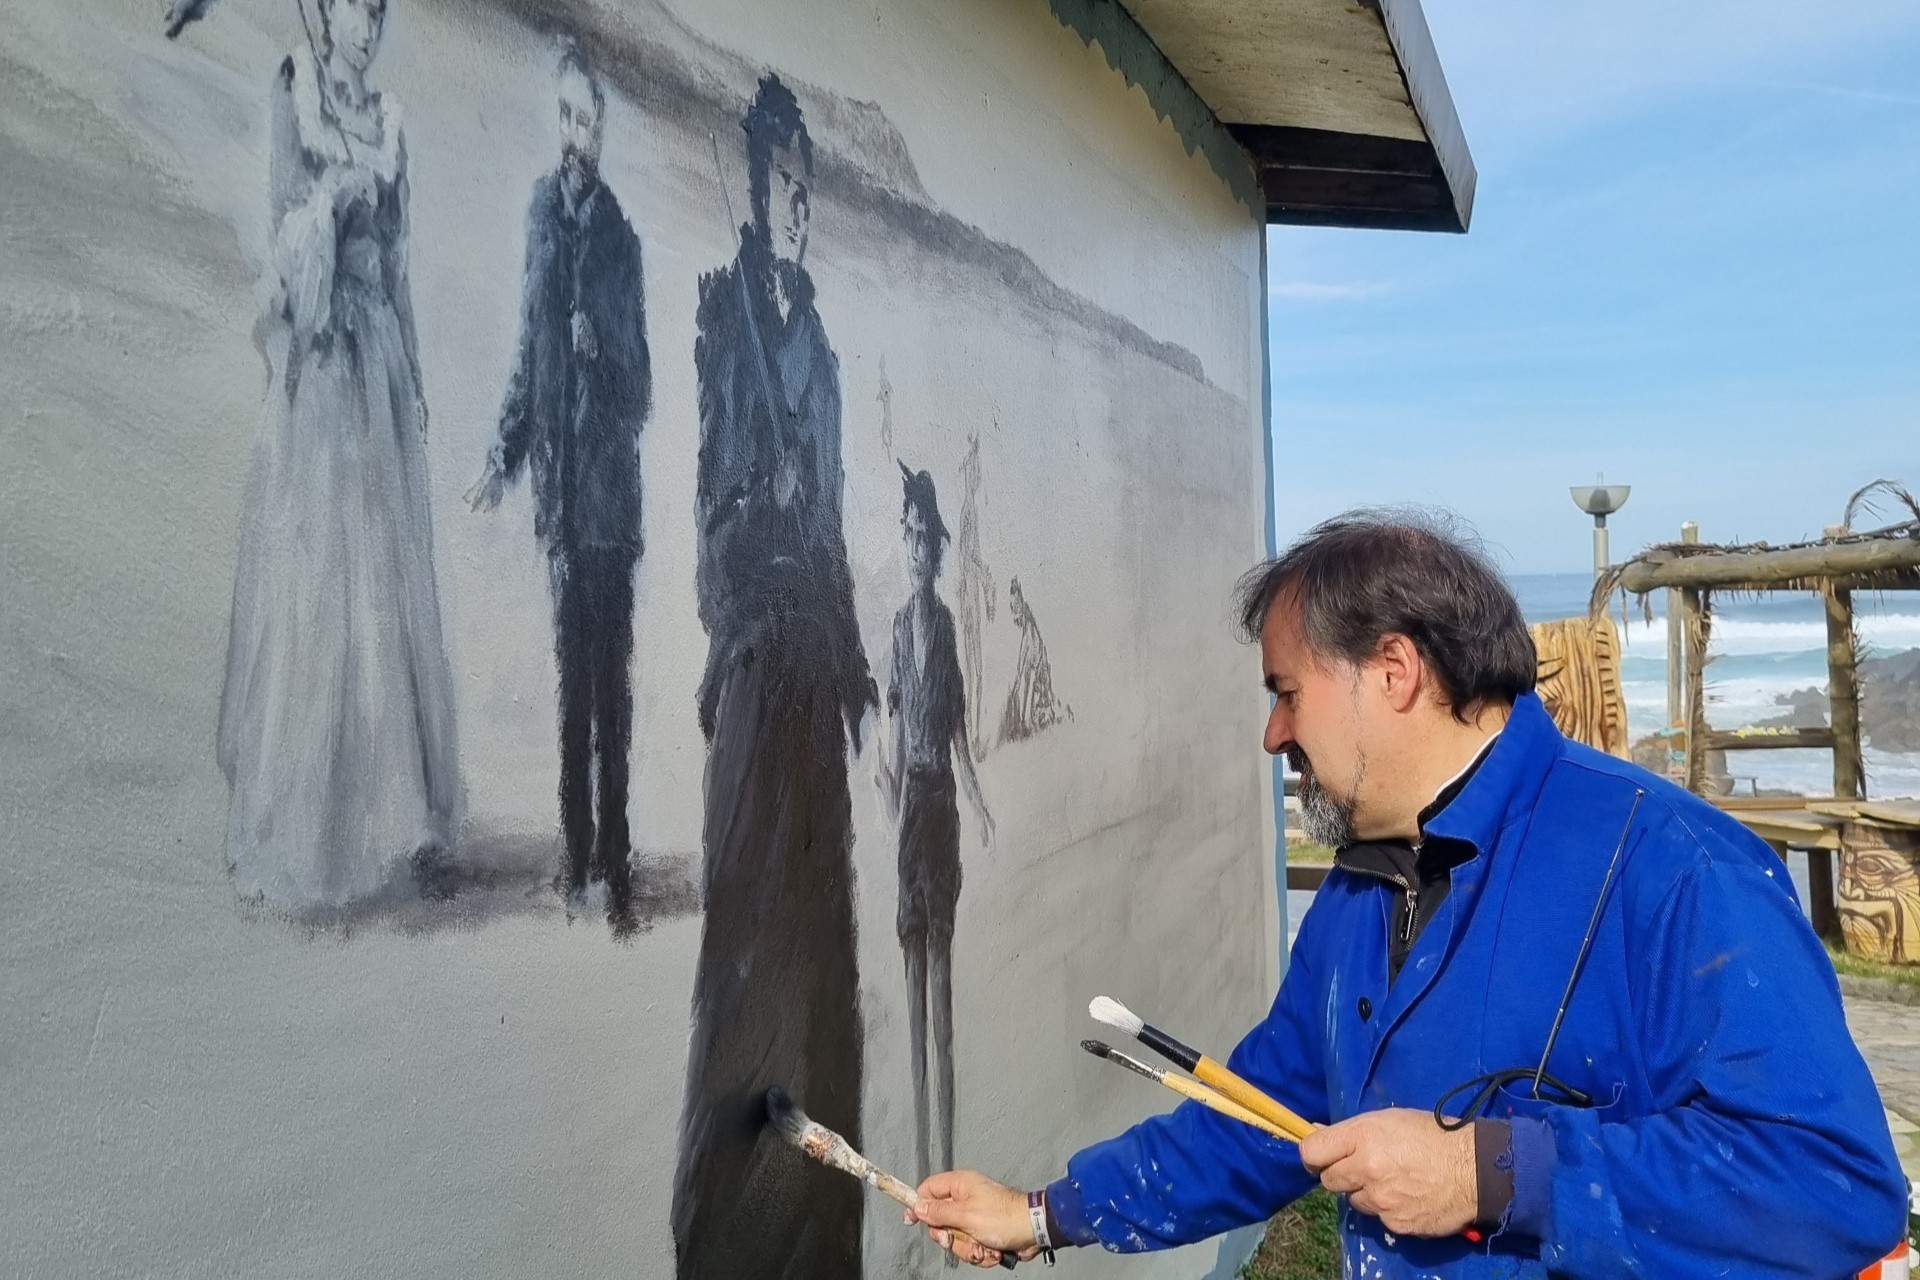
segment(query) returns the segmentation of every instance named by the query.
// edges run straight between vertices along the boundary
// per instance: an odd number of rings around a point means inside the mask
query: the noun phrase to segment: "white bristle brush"
[[[1296,1141],[1312,1131],[1313,1125],[1230,1070],[1226,1066],[1150,1025],[1120,1002],[1103,995],[1090,1002],[1089,1013],[1094,1019],[1133,1038],[1194,1075],[1198,1079],[1282,1130]]]

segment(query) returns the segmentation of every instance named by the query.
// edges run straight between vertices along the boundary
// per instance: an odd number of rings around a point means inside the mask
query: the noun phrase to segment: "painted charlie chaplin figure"
[[[858,1182],[806,1160],[763,1127],[765,1090],[782,1084],[813,1117],[859,1145],[863,1063],[854,924],[848,744],[860,750],[863,720],[879,699],[860,641],[842,523],[841,388],[805,262],[810,224],[811,143],[797,100],[777,76],[766,76],[745,118],[752,213],[734,262],[700,279],[695,350],[700,430],[696,504],[698,608],[711,645],[697,708],[709,745],[704,792],[704,928],[695,982],[687,1084],[672,1214],[679,1277],[857,1277],[861,1266],[862,1189]]]
[[[967,705],[954,617],[935,589],[950,536],[940,514],[933,478],[904,466],[902,524],[912,594],[894,617],[892,665],[887,697],[893,747],[890,756],[882,745],[879,783],[889,811],[898,823],[898,935],[905,963],[919,1177],[931,1173],[928,1050],[929,1012],[938,1089],[941,1168],[953,1168],[956,1102],[951,954],[962,876],[955,765],[979,824],[983,845],[992,842],[993,826],[973,764],[967,730]]]
[[[572,911],[581,909],[588,880],[605,875],[610,920],[618,931],[632,926],[627,805],[632,714],[631,672],[635,569],[642,550],[639,438],[650,408],[651,372],[645,329],[641,244],[599,170],[605,103],[601,83],[582,55],[571,49],[561,59],[558,82],[562,157],[559,169],[537,181],[530,205],[520,341],[494,447],[482,478],[469,495],[476,509],[492,509],[524,466],[530,468],[535,499],[535,531],[548,553],[559,673],[561,759],[560,804],[566,856],[559,879]],[[598,817],[594,811],[594,765],[597,769]]]

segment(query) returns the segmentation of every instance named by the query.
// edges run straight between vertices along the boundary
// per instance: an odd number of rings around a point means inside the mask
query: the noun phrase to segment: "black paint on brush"
[[[1141,1042],[1189,1072],[1195,1071],[1201,1054],[1151,1025],[1144,1025],[1136,1038]]]

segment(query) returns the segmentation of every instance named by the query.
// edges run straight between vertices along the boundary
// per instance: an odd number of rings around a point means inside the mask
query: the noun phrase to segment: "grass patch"
[[[1334,850],[1326,846],[1307,843],[1294,843],[1290,842],[1287,847],[1287,860],[1288,864],[1313,865],[1332,865],[1334,861]]]
[[[1261,1246],[1240,1273],[1240,1280],[1340,1280],[1341,1266],[1336,1200],[1324,1190],[1316,1189],[1270,1220]]]
[[[1825,946],[1838,974],[1891,981],[1920,990],[1920,966],[1887,964],[1853,955],[1837,944],[1829,942]]]

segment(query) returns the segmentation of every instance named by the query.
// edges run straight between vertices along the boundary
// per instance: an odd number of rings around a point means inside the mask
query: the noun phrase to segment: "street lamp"
[[[1630,493],[1630,486],[1605,484],[1603,472],[1594,486],[1574,486],[1570,491],[1574,502],[1582,510],[1594,517],[1594,567],[1596,579],[1603,575],[1610,563],[1607,523],[1607,516],[1623,507]]]

